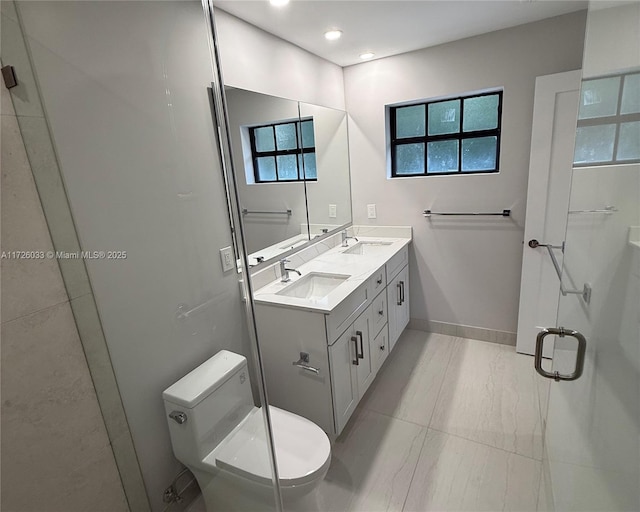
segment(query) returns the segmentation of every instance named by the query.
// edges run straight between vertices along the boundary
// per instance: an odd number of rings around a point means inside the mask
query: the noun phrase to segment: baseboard
[[[455,324],[411,318],[408,327],[411,329],[453,336],[490,342],[507,345],[516,346],[516,333],[512,332],[495,330]]]

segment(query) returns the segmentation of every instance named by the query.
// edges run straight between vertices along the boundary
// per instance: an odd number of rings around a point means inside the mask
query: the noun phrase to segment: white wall
[[[163,510],[162,493],[180,468],[172,453],[161,394],[165,388],[222,348],[248,355],[249,350],[236,273],[222,273],[217,249],[231,244],[225,195],[206,87],[213,81],[205,20],[200,2],[24,2],[19,5],[83,250],[128,251],[126,260],[89,260],[87,264],[117,380],[153,510]],[[212,306],[187,321],[176,320],[176,307],[182,302],[192,307],[210,299]]]
[[[226,85],[338,109],[345,110],[343,71],[341,67],[323,59],[239,19],[217,8],[215,12],[215,21],[221,56],[223,77]]]
[[[411,258],[411,318],[512,332],[516,331],[535,76],[581,68],[585,13],[580,12],[345,68],[345,90],[349,124],[354,224],[413,225],[414,240]],[[385,105],[405,101],[456,94],[504,86],[500,173],[491,175],[425,177],[387,180],[386,176]],[[438,211],[498,211],[511,207],[513,218],[423,218],[421,213],[426,207]],[[377,203],[378,217],[374,222],[366,218],[367,203]]]

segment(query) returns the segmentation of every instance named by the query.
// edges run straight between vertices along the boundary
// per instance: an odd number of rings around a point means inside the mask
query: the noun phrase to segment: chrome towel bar
[[[618,211],[617,207],[608,205],[601,209],[597,209],[575,210],[571,210],[567,213],[572,214],[581,214],[596,213],[611,214]]]
[[[511,211],[510,209],[505,209],[501,212],[495,213],[487,213],[465,212],[433,212],[428,209],[423,211],[423,215],[426,217],[429,217],[433,215],[444,216],[493,216],[510,217]]]
[[[249,210],[245,208],[245,209],[241,210],[243,215],[254,214],[281,214],[290,216],[292,215],[292,211],[293,210],[289,209],[282,211],[259,211]]]

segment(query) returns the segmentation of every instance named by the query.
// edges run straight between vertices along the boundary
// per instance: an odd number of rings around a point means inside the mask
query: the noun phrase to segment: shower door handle
[[[574,330],[567,330],[563,327],[558,328],[550,328],[542,329],[537,335],[536,339],[535,360],[534,358],[535,369],[541,376],[559,381],[572,381],[577,379],[583,374],[584,362],[586,351],[586,339],[582,334]],[[576,339],[578,343],[578,348],[576,356],[576,364],[573,373],[567,374],[561,374],[557,371],[552,373],[547,371],[542,368],[542,359],[544,338],[549,335],[556,335],[560,337],[570,336]]]

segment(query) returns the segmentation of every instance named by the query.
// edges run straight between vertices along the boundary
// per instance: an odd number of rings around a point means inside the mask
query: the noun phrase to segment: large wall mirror
[[[243,216],[247,249],[252,267],[270,261],[304,245],[309,241],[340,229],[352,221],[347,126],[347,116],[344,111],[226,86],[225,91],[227,101],[234,167]]]

